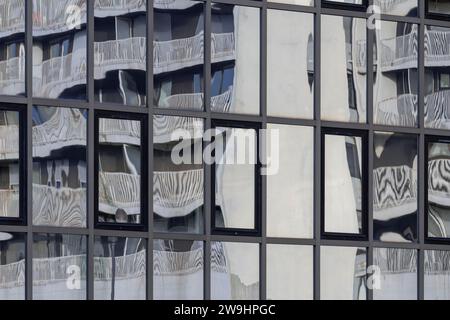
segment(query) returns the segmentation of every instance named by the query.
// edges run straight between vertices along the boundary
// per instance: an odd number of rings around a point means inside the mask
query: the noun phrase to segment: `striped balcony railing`
[[[0,128],[0,160],[19,159],[19,125],[2,125]]]
[[[4,38],[17,33],[21,33],[25,32],[25,0],[0,0],[0,38]]]
[[[153,137],[154,143],[165,143],[173,141],[179,140],[179,136],[172,136],[176,130],[180,131],[181,130],[188,134],[193,139],[199,139],[203,138],[203,134],[204,128],[203,123],[203,119],[188,117],[167,116],[159,115],[154,115],[153,120]]]
[[[100,143],[119,143],[135,145],[141,145],[141,125],[139,121],[119,119],[101,118],[99,122],[99,139]]]
[[[106,213],[115,214],[118,209],[122,209],[129,215],[140,214],[141,210],[140,193],[141,188],[140,183],[140,175],[131,174],[119,172],[99,172],[99,210]]]
[[[25,57],[23,56],[1,61],[0,62],[0,94],[10,94],[15,95],[20,92],[25,92]]]

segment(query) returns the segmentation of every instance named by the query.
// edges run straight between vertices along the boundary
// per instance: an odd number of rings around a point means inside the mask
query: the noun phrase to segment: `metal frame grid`
[[[424,128],[424,35],[425,25],[450,27],[450,21],[430,19],[426,14],[424,1],[418,1],[418,17],[409,17],[381,15],[382,20],[419,24],[419,124],[417,128],[394,127],[375,125],[373,121],[373,104],[372,100],[373,76],[371,72],[367,72],[367,123],[346,123],[320,120],[320,70],[321,14],[336,15],[360,18],[370,18],[370,13],[340,8],[322,7],[321,0],[316,0],[313,7],[248,0],[201,0],[204,4],[205,22],[204,83],[205,111],[197,111],[165,109],[153,107],[153,0],[147,0],[147,108],[95,102],[94,94],[94,0],[87,0],[87,101],[32,98],[32,1],[26,1],[26,31],[25,35],[26,57],[26,97],[14,96],[0,96],[0,103],[26,106],[25,117],[27,126],[25,143],[26,171],[32,173],[32,105],[81,108],[88,110],[87,168],[87,228],[72,228],[33,226],[31,201],[32,193],[32,175],[26,175],[26,209],[27,225],[0,225],[0,231],[26,233],[26,299],[33,299],[32,273],[33,233],[75,234],[87,236],[87,299],[94,299],[94,281],[93,277],[94,259],[94,236],[139,237],[147,239],[147,299],[153,299],[153,239],[197,240],[204,242],[204,299],[211,299],[210,249],[212,241],[255,243],[260,244],[260,299],[266,299],[266,244],[292,244],[314,246],[314,299],[320,299],[320,246],[367,247],[367,263],[371,266],[373,259],[373,247],[418,249],[418,299],[424,299],[424,250],[450,250],[450,242],[443,244],[425,242],[425,143],[426,136],[431,135],[450,138],[450,131]],[[267,181],[265,176],[261,176],[261,197],[260,210],[261,234],[256,236],[215,235],[211,229],[211,184],[212,170],[210,165],[204,165],[204,234],[159,233],[153,231],[153,201],[147,201],[147,231],[100,229],[95,228],[94,214],[95,210],[95,134],[95,110],[102,110],[143,114],[147,116],[148,154],[147,158],[148,196],[153,188],[153,148],[152,121],[153,115],[181,116],[203,118],[205,122],[205,129],[211,128],[212,120],[219,120],[251,122],[264,129],[270,123],[314,127],[314,239],[277,238],[267,237],[266,228],[267,221],[266,208]],[[225,114],[212,112],[210,108],[211,58],[211,2],[260,8],[260,115]],[[322,128],[351,129],[367,132],[368,149],[367,174],[368,193],[367,197],[368,221],[367,240],[327,239],[321,235],[321,142]],[[275,9],[310,13],[315,16],[314,25],[314,120],[267,117],[266,95],[267,61],[267,9]],[[417,136],[419,165],[418,170],[418,241],[414,243],[381,242],[373,240],[372,209],[373,193],[372,180],[374,131],[384,131],[413,134]],[[367,70],[373,68],[373,31],[367,29]],[[368,300],[373,298],[372,291],[368,290]],[[369,5],[373,4],[373,0],[369,0]]]

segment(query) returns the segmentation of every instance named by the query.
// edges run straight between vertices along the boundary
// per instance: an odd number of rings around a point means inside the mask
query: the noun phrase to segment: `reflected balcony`
[[[15,160],[19,158],[19,125],[0,125],[0,160]]]
[[[178,135],[173,136],[173,132],[177,130],[182,130],[189,134],[192,139],[203,139],[203,120],[198,118],[186,117],[170,117],[155,115],[153,118],[153,139],[155,144],[167,143],[180,140]]]
[[[140,175],[124,173],[122,172],[99,172],[99,211],[109,214],[114,215],[116,214],[117,210],[122,209],[129,215],[139,215],[141,212],[140,189],[141,191],[140,180]]]
[[[100,143],[120,144],[124,144],[135,145],[140,146],[141,142],[141,127],[139,122],[119,119],[103,118],[99,122],[99,139]]]
[[[438,205],[441,207],[450,207],[450,199],[449,178],[450,159],[435,159],[428,161],[428,200],[433,203]]]
[[[0,94],[9,95],[15,95],[19,93],[25,93],[25,57],[21,56],[2,61],[0,61]]]
[[[19,192],[18,190],[8,189],[1,189],[0,192],[0,217],[11,217],[11,212],[15,213],[19,212]]]
[[[23,33],[25,30],[25,0],[11,0],[9,1],[2,1],[0,4],[0,38],[4,38],[18,33]]]

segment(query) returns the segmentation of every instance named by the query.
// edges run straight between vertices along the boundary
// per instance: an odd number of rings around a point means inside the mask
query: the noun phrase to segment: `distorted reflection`
[[[450,0],[425,0],[427,1],[428,11],[429,13],[446,15],[450,15]]]
[[[94,61],[95,101],[137,106],[145,106],[146,102],[146,35],[147,31],[146,16],[146,1],[125,0],[121,1],[105,1],[95,0],[94,21]]]
[[[428,229],[427,231],[428,237],[439,238],[450,238],[450,178],[450,144],[447,143],[432,142],[428,144],[428,200],[428,213]]]
[[[384,241],[407,242],[414,242],[417,238],[417,157],[417,139],[414,135],[380,132],[376,132],[374,136],[373,183],[373,199],[374,239]]]
[[[153,133],[154,151],[153,196],[154,230],[161,232],[176,232],[203,233],[203,228],[204,178],[202,156],[203,119],[198,118],[178,117],[155,115],[153,119]],[[173,158],[174,154],[181,158],[179,163]]]
[[[259,299],[259,245],[251,243],[213,242],[211,242],[211,298],[215,300],[255,300]]]
[[[86,0],[33,0],[33,97],[54,98],[86,99],[87,52],[86,13]]]
[[[86,254],[87,250],[86,245],[86,237],[81,235],[53,234],[35,234],[33,240],[33,299],[38,300],[86,300]]]
[[[424,298],[427,300],[450,300],[450,251],[426,250],[424,252]]]
[[[154,240],[153,259],[153,277],[154,299],[159,300],[198,300],[203,299],[203,275],[204,267],[203,254],[204,250],[202,241],[170,240]]]
[[[25,299],[25,236],[22,234],[0,232],[0,300],[21,300]]]
[[[387,125],[413,127],[417,126],[418,104],[418,25],[400,22],[379,21],[381,27],[376,30],[376,34],[374,48],[374,90],[373,94],[374,98],[374,123],[382,125]]]
[[[33,213],[33,225],[74,227],[86,227],[86,190],[87,186],[86,165],[87,111],[82,109],[53,107],[34,106],[32,115],[33,123],[32,131],[33,155],[33,191],[32,195]]]
[[[25,95],[25,0],[5,0],[0,3],[0,95]]]
[[[379,280],[380,282],[378,287],[373,289],[373,300],[417,300],[417,251],[413,249],[383,248],[373,248],[373,264],[378,268],[380,273]]]
[[[126,238],[101,236],[95,238],[94,251],[94,299],[99,300],[144,300],[146,297],[146,244],[145,239],[137,238]]]
[[[374,6],[376,6],[382,14],[388,14],[402,16],[417,16],[417,11],[418,1],[422,0],[374,0]]]
[[[19,173],[19,151],[20,147],[19,120],[19,112],[0,110],[0,166],[0,217],[18,218],[20,214],[20,191],[19,186],[20,182]]]
[[[169,6],[165,5],[165,1],[154,1],[154,55],[153,59],[154,83],[154,105],[163,108],[186,109],[203,110],[203,91],[204,82],[203,75],[204,53],[204,17],[203,13],[204,7],[203,2],[184,0],[173,0]],[[222,43],[228,35],[220,35]]]
[[[321,23],[321,116],[322,120],[328,120],[348,122],[366,122],[366,86],[367,71],[366,36],[366,20],[357,18],[333,16],[323,15]]]
[[[269,0],[269,2],[282,3],[293,4],[297,5],[310,6],[314,6],[314,1],[316,0]],[[321,0],[317,0],[319,1]]]
[[[320,249],[320,296],[321,300],[366,300],[366,290],[367,280],[366,276],[367,254],[366,248],[348,247],[336,247],[322,246]]]
[[[99,156],[98,163],[99,170],[98,175],[98,222],[139,224],[142,223],[141,214],[141,121],[112,118],[99,118],[99,141],[98,152]]]

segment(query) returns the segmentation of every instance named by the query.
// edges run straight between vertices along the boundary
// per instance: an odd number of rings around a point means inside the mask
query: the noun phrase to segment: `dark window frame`
[[[362,4],[347,3],[339,2],[328,0],[322,0],[322,7],[325,8],[356,11],[366,11],[368,6],[369,5],[368,0],[362,0]]]
[[[448,21],[450,18],[450,13],[447,14],[443,13],[434,12],[429,10],[429,1],[431,0],[425,0],[425,14],[426,18],[431,19],[444,20]]]
[[[148,190],[148,184],[147,180],[148,174],[148,157],[147,134],[148,130],[147,115],[138,113],[124,112],[97,110],[94,115],[94,170],[95,174],[94,179],[94,228],[97,229],[120,230],[139,231],[148,231],[148,198],[147,194]],[[129,223],[103,222],[99,222],[98,218],[99,216],[99,143],[99,119],[101,118],[116,119],[138,121],[141,123],[141,144],[140,148],[141,156],[141,166],[140,189],[141,193],[140,197],[141,217],[141,223],[137,224]]]
[[[320,213],[321,221],[320,230],[321,238],[329,240],[347,240],[368,241],[368,235],[369,214],[368,205],[368,178],[369,174],[368,169],[368,132],[365,130],[347,129],[323,127],[321,133],[321,153],[320,166],[321,170],[320,193],[320,198],[321,208]],[[326,156],[325,140],[326,135],[350,136],[359,137],[362,139],[361,160],[361,219],[362,233],[351,233],[325,232],[325,154]]]
[[[213,119],[211,122],[211,128],[222,127],[242,129],[254,129],[256,136],[256,144],[257,148],[256,153],[256,163],[254,166],[255,179],[254,184],[254,229],[237,228],[217,227],[215,218],[216,206],[215,196],[216,192],[216,182],[215,173],[216,169],[215,160],[211,165],[211,234],[216,235],[250,236],[260,236],[262,227],[262,206],[261,163],[259,158],[260,146],[261,141],[259,135],[261,127],[261,124],[257,122],[237,121],[227,120],[219,120]],[[213,138],[211,144],[214,140]]]

